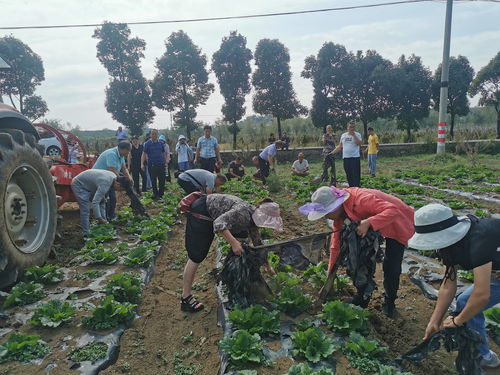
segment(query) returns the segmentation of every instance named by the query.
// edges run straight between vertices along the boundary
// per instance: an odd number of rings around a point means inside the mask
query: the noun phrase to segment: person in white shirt
[[[194,159],[194,155],[193,151],[187,143],[185,136],[179,135],[178,139],[178,143],[176,145],[176,151],[178,155],[178,170],[181,172],[191,169],[190,166]]]
[[[308,162],[305,158],[304,154],[301,151],[298,155],[298,160],[294,161],[292,165],[292,175],[304,177],[309,175],[309,166]]]
[[[331,153],[335,154],[342,150],[343,164],[346,175],[348,181],[349,187],[360,187],[361,170],[360,161],[360,148],[362,140],[361,134],[355,131],[355,121],[350,121],[347,126],[347,132],[342,134],[339,144]]]

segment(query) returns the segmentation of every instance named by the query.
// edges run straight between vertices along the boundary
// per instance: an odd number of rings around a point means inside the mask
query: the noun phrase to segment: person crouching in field
[[[457,217],[450,208],[440,204],[428,204],[415,212],[415,233],[409,241],[409,247],[419,250],[432,250],[437,249],[446,269],[441,285],[435,308],[425,331],[424,339],[428,339],[435,333],[445,328],[452,328],[466,325],[480,334],[483,342],[477,347],[482,357],[480,365],[485,369],[491,369],[500,368],[500,360],[496,354],[489,349],[483,311],[500,303],[500,280],[498,272],[500,268],[500,219],[479,219],[472,215]],[[457,268],[472,270],[474,277],[474,283],[457,297],[456,312],[444,318],[456,294],[457,288]]]
[[[356,187],[352,188],[340,189],[333,187],[322,187],[315,191],[311,197],[312,202],[300,207],[299,211],[303,214],[308,215],[308,220],[317,220],[323,217],[333,220],[333,234],[331,242],[328,272],[331,272],[340,252],[340,232],[346,219],[360,223],[356,230],[359,237],[364,237],[370,228],[381,233],[385,239],[386,246],[383,266],[384,278],[385,302],[382,309],[385,315],[391,318],[395,316],[395,303],[399,287],[401,268],[405,247],[414,232],[413,224],[414,210],[397,198],[377,190]],[[370,296],[366,297],[364,291],[358,289],[357,294],[346,302],[366,308],[370,300]]]
[[[303,177],[305,177],[309,175],[309,166],[308,162],[305,158],[304,154],[301,151],[298,155],[298,160],[294,161],[292,165],[292,175]]]

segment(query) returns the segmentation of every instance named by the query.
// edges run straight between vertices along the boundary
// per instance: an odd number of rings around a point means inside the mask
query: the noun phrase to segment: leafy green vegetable
[[[241,370],[236,373],[238,375],[258,375],[257,371],[255,370]]]
[[[333,371],[324,367],[321,367],[321,368],[317,370],[313,370],[307,363],[300,363],[302,364],[295,365],[291,367],[285,375],[335,375]]]
[[[390,366],[384,365],[380,365],[378,370],[375,375],[412,375],[412,373],[408,372],[401,372],[395,368]]]
[[[65,302],[61,300],[57,299],[53,299],[39,307],[35,312],[31,320],[31,323],[36,326],[57,327],[62,324],[70,321],[73,317],[77,310],[75,306],[74,308],[69,302]]]
[[[105,290],[108,295],[112,295],[116,301],[121,302],[125,302],[136,303],[140,300],[141,294],[141,282],[139,278],[136,274],[130,273],[114,274],[106,285]]]
[[[90,361],[93,362],[102,359],[106,357],[108,346],[106,343],[100,342],[91,342],[86,345],[82,347],[78,348],[74,348],[71,353],[69,359],[75,362]]]
[[[471,282],[474,282],[474,276],[473,272],[465,270],[458,270],[457,274],[459,278],[464,279]]]
[[[36,335],[28,336],[21,333],[12,333],[6,343],[0,345],[0,364],[9,361],[13,361],[28,362],[32,360],[44,357],[50,350],[47,344],[40,340],[39,336]]]
[[[347,275],[336,275],[334,282],[335,289],[338,291],[340,291],[344,290],[348,283],[349,279]]]
[[[289,265],[282,265],[281,262],[281,258],[278,254],[270,252],[268,254],[268,262],[269,264],[276,272],[281,273],[291,272],[293,269],[293,267]]]
[[[89,232],[88,236],[89,240],[99,243],[103,242],[107,242],[112,240],[116,238],[116,231],[112,224],[98,224],[100,225],[93,226]]]
[[[356,356],[360,357],[364,357],[372,359],[384,359],[388,348],[380,346],[378,342],[374,340],[370,340],[365,338],[356,332],[351,332],[349,336],[349,342],[345,344],[346,351]]]
[[[158,242],[149,243],[148,241],[144,241],[141,245],[139,245],[132,250],[126,255],[124,257],[124,262],[127,266],[136,267],[148,267],[155,255],[157,248]]]
[[[316,265],[311,264],[304,272],[303,275],[304,279],[307,279],[311,284],[317,288],[320,288],[326,283],[328,266],[326,263],[321,262]]]
[[[74,275],[74,279],[77,280],[87,280],[96,279],[104,275],[105,273],[105,271],[99,270],[89,270],[82,273],[77,273]]]
[[[228,317],[236,329],[241,329],[246,330],[251,334],[257,333],[261,335],[272,334],[278,334],[280,328],[279,313],[275,311],[270,312],[261,305],[253,305],[243,310],[236,309],[229,313]]]
[[[125,302],[122,304],[114,300],[114,296],[108,296],[103,301],[101,305],[92,310],[92,316],[86,316],[82,318],[82,323],[89,328],[99,330],[113,328],[119,325],[128,323],[134,319],[135,315],[133,309],[138,305]]]
[[[229,337],[227,337],[219,341],[219,347],[222,352],[228,355],[230,364],[236,367],[241,367],[251,363],[261,364],[259,363],[267,364],[269,363],[261,349],[264,344],[260,336],[256,333],[252,335],[248,331],[242,330],[237,330]]]
[[[296,323],[296,330],[299,331],[304,331],[310,328],[316,327],[313,321],[307,318],[305,318]]]
[[[48,264],[41,267],[37,266],[27,268],[24,275],[24,279],[29,282],[32,282],[44,284],[50,284],[59,282],[63,280],[64,276],[63,271],[59,270],[57,266]]]
[[[310,296],[304,293],[300,287],[285,287],[274,300],[274,302],[279,310],[284,312],[292,317],[297,316],[304,312],[310,308],[312,304],[312,300]]]
[[[29,304],[37,301],[45,297],[46,295],[42,285],[37,283],[27,282],[20,282],[12,288],[10,293],[0,292],[0,295],[7,297],[4,302],[2,307],[6,308],[12,306],[20,306]]]
[[[338,301],[333,301],[323,306],[323,313],[321,314],[321,318],[331,330],[340,332],[345,334],[351,331],[363,331],[366,326],[366,319],[371,313],[356,306],[350,305],[337,300]]]
[[[340,345],[333,339],[328,337],[317,327],[313,327],[303,331],[297,331],[291,336],[294,349],[291,354],[295,356],[299,355],[302,356],[311,362],[316,363],[320,361],[321,359],[329,357],[334,351],[339,349]]]
[[[276,291],[282,290],[283,288],[288,287],[293,287],[299,284],[301,281],[300,277],[294,275],[294,274],[283,272],[278,272],[275,276],[270,279],[269,284],[272,289]]]
[[[488,326],[493,332],[495,335],[499,335],[500,337],[500,308],[498,307],[494,307],[484,311],[484,315],[486,319],[486,322]]]
[[[118,253],[113,250],[93,250],[86,255],[85,258],[86,259],[90,261],[90,264],[103,265],[109,265],[113,264],[117,262],[119,256]]]

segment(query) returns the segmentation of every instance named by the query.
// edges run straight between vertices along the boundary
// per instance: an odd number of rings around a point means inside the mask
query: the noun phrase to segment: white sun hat
[[[435,250],[447,247],[463,239],[469,230],[471,225],[470,221],[466,216],[458,217],[454,214],[450,208],[441,204],[434,203],[424,206],[414,213],[415,229],[415,233],[410,239],[408,243],[408,247],[420,250]]]

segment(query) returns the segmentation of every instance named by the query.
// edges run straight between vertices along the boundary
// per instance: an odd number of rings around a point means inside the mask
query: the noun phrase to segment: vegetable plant
[[[117,262],[119,256],[118,253],[112,250],[96,250],[89,252],[85,257],[86,260],[89,260],[90,264],[101,265],[109,265],[113,264]]]
[[[457,273],[458,277],[462,279],[466,280],[470,282],[474,282],[474,275],[472,271],[462,270],[458,270]]]
[[[395,368],[391,366],[384,365],[380,365],[378,370],[375,375],[412,375],[412,373],[408,372],[401,372]]]
[[[24,275],[24,279],[29,282],[32,282],[44,284],[50,284],[59,282],[63,280],[64,276],[63,271],[59,270],[57,266],[48,264],[41,267],[37,266],[27,268]]]
[[[105,290],[108,295],[112,295],[116,301],[121,302],[125,302],[136,303],[140,300],[141,294],[141,282],[139,278],[136,274],[130,273],[122,273],[113,275],[106,285]]]
[[[74,275],[74,279],[77,280],[89,280],[96,279],[104,275],[105,273],[105,271],[99,270],[89,270],[82,273],[77,273]]]
[[[500,308],[498,307],[494,307],[484,311],[484,315],[486,319],[486,322],[488,326],[492,331],[495,335],[500,336]]]
[[[103,300],[101,304],[92,310],[92,315],[83,317],[82,322],[87,328],[99,330],[105,329],[114,328],[121,324],[126,324],[133,320],[135,316],[134,309],[137,305],[126,302],[122,303],[115,301],[113,296],[108,296]]]
[[[132,249],[127,255],[123,256],[124,262],[127,266],[136,267],[148,267],[155,255],[157,248],[158,242],[151,243],[147,241],[143,241],[145,242]]]
[[[300,363],[300,364],[292,366],[285,375],[335,375],[333,371],[324,367],[319,368],[318,370],[314,370],[306,363]]]
[[[354,367],[364,372],[375,372],[379,370],[381,366],[380,360],[386,359],[386,354],[387,348],[380,346],[378,342],[371,340],[365,338],[356,332],[351,332],[349,338],[349,342],[344,345],[344,352],[352,367]]]
[[[246,330],[251,334],[257,333],[261,335],[272,334],[278,334],[280,328],[279,313],[275,311],[270,312],[261,305],[253,305],[243,310],[236,309],[229,313],[228,318],[236,329],[241,329]]]
[[[0,345],[0,364],[9,361],[13,361],[28,362],[32,360],[44,357],[49,351],[49,346],[41,340],[39,336],[35,335],[28,336],[21,333],[12,333],[6,343]]]
[[[291,336],[294,349],[291,355],[297,356],[301,356],[313,363],[317,363],[322,359],[327,358],[336,350],[340,349],[340,345],[333,339],[328,337],[317,327],[307,328],[305,331],[297,331]]]
[[[286,287],[293,287],[298,285],[301,281],[300,277],[297,276],[291,273],[283,272],[278,272],[275,276],[270,279],[269,284],[272,289],[277,291],[281,290]]]
[[[346,304],[337,300],[338,301],[333,301],[323,306],[323,313],[321,314],[321,318],[331,330],[345,334],[351,331],[361,331],[365,330],[367,317],[371,314],[369,312],[353,305]]]
[[[6,308],[12,306],[20,306],[29,304],[38,301],[46,296],[45,292],[42,284],[29,282],[20,282],[11,289],[10,293],[0,292],[0,295],[6,297],[2,307]]]
[[[235,330],[231,337],[227,337],[219,341],[219,347],[222,352],[228,355],[229,361],[232,365],[238,368],[252,363],[259,364],[267,364],[269,363],[261,349],[264,343],[259,335],[256,333],[252,335],[247,330]]]
[[[90,361],[96,361],[105,358],[107,353],[108,347],[107,343],[99,342],[91,342],[86,345],[82,347],[73,349],[69,357],[69,359],[75,362]]]
[[[281,258],[278,254],[270,252],[268,254],[268,262],[271,267],[277,272],[289,272],[293,270],[292,266],[288,265],[281,264]]]
[[[65,302],[61,300],[57,299],[53,299],[39,307],[35,312],[31,320],[31,324],[35,326],[56,327],[60,326],[61,324],[69,322],[73,317],[77,310],[76,307],[72,306],[69,302]]]
[[[326,263],[321,262],[316,265],[311,264],[303,273],[303,278],[309,281],[315,288],[320,288],[326,283],[328,266]]]
[[[316,327],[313,321],[307,318],[301,320],[296,323],[296,330],[299,331],[304,331],[310,328]]]
[[[116,238],[116,231],[112,224],[98,224],[100,225],[93,226],[90,230],[88,236],[89,240],[99,243],[103,242],[107,242],[112,240]]]
[[[274,300],[274,302],[279,310],[284,312],[292,317],[297,316],[304,312],[310,308],[312,304],[312,300],[310,296],[306,294],[304,294],[301,288],[296,286],[294,287],[285,287]]]

